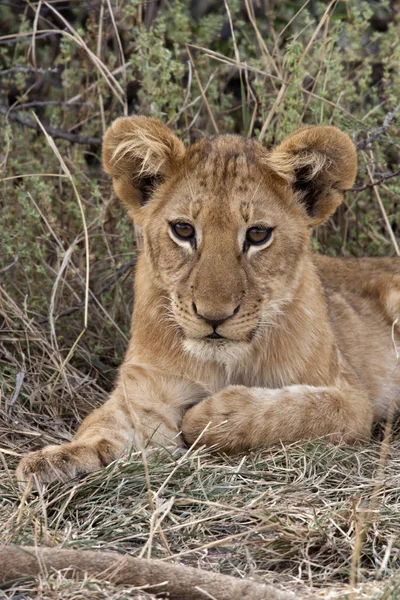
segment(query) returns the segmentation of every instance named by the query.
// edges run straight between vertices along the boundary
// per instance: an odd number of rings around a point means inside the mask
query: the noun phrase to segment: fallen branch
[[[86,136],[82,136],[57,129],[50,126],[44,126],[45,130],[51,137],[55,139],[57,138],[64,139],[73,143],[97,146],[101,146],[101,137]],[[40,132],[41,130],[40,126],[34,121],[28,118],[12,112],[6,106],[0,106],[0,114],[6,115],[8,120],[17,122],[26,127],[28,127]]]
[[[218,600],[295,600],[295,595],[281,591],[272,586],[177,564],[173,564],[159,560],[150,560],[124,556],[109,552],[80,551],[67,549],[0,546],[0,584],[5,585],[25,577],[32,578],[42,574],[63,570],[63,574],[70,578],[77,575],[82,578],[87,574],[120,585],[127,585],[143,588],[147,591],[165,595],[171,600],[204,600],[209,597]]]

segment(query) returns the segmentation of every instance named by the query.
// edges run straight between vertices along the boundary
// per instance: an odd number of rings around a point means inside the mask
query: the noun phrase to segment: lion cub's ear
[[[336,209],[343,200],[343,192],[352,187],[355,179],[357,167],[357,158],[355,146],[347,134],[334,127],[326,126],[316,126],[302,129],[287,138],[275,149],[268,155],[267,162],[272,169],[291,184],[299,200],[304,206],[310,220],[310,226],[314,226],[326,220]]]
[[[103,139],[102,154],[103,165],[106,172],[112,175],[115,192],[127,208],[132,217],[136,220],[140,212],[140,208],[148,199],[157,184],[172,173],[184,156],[185,151],[183,143],[160,121],[142,116],[132,116],[115,120],[106,132]]]

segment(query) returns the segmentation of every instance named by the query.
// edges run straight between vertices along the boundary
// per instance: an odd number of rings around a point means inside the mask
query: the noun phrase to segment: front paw
[[[202,401],[187,411],[183,418],[181,428],[184,441],[188,446],[196,442],[222,449],[229,452],[242,450],[251,446],[251,424],[249,420],[248,406],[249,396],[247,388],[240,386],[230,386],[230,387]]]
[[[48,484],[56,481],[65,482],[79,475],[100,469],[104,464],[100,453],[94,448],[83,444],[73,443],[58,446],[54,445],[48,446],[40,450],[30,453],[21,460],[16,471],[16,477],[18,481],[23,487],[29,480],[34,487],[37,483],[42,484]]]

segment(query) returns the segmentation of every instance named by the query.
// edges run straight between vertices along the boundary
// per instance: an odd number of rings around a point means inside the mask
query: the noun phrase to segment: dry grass
[[[396,573],[400,566],[399,527],[400,497],[400,437],[396,428],[382,465],[382,430],[378,427],[373,441],[360,447],[336,447],[320,442],[287,445],[236,457],[211,454],[202,449],[176,456],[161,456],[156,452],[148,458],[151,498],[150,502],[141,454],[116,462],[103,471],[63,485],[55,485],[44,493],[23,494],[16,489],[12,473],[20,453],[43,444],[70,438],[70,420],[54,418],[48,402],[39,413],[17,405],[2,410],[0,435],[2,455],[0,517],[2,542],[45,545],[126,552],[134,556],[155,557],[271,583],[307,596],[316,593],[335,598],[347,593],[352,575],[352,558],[362,540],[357,568],[353,576],[357,581],[355,598],[396,598]],[[96,581],[70,582],[59,575],[49,574],[33,584],[16,585],[10,593],[34,598],[39,588],[43,598],[127,597],[129,592]],[[75,406],[79,388],[95,398],[97,391],[75,373],[75,383],[68,392],[64,385],[63,405]],[[85,402],[85,393],[78,395]]]
[[[194,37],[181,45],[179,60],[187,66],[179,108],[166,106],[157,94],[159,84],[144,46],[136,48],[133,32],[157,22],[162,3],[144,3],[125,15],[123,2],[91,1],[87,30],[62,15],[64,2],[48,2],[31,2],[21,9],[27,19],[0,35],[0,48],[12,48],[1,72],[18,74],[0,88],[3,145],[0,149],[1,215],[5,224],[0,261],[0,538],[2,542],[127,552],[134,556],[156,557],[271,583],[305,596],[394,599],[400,597],[400,427],[397,423],[383,446],[383,427],[377,427],[373,440],[361,447],[334,447],[321,442],[288,445],[233,458],[200,450],[181,456],[150,455],[148,487],[142,457],[134,453],[103,471],[39,493],[22,494],[16,487],[12,472],[23,453],[46,444],[69,440],[84,415],[107,397],[127,341],[132,297],[129,273],[134,252],[130,225],[122,216],[98,164],[98,137],[113,118],[132,110],[164,116],[165,121],[178,127],[187,141],[194,141],[202,132],[227,131],[256,135],[271,144],[302,123],[332,123],[342,126],[357,140],[369,140],[362,147],[359,189],[324,229],[319,229],[315,243],[328,252],[344,254],[398,254],[395,227],[398,222],[398,182],[392,175],[399,161],[398,130],[395,126],[399,81],[390,61],[397,49],[384,40],[398,40],[398,14],[386,38],[379,39],[365,57],[366,65],[374,52],[382,52],[371,65],[389,62],[376,98],[364,72],[357,45],[347,47],[342,67],[333,51],[344,42],[331,39],[337,9],[351,22],[358,23],[350,3],[326,2],[312,23],[300,21],[315,3],[269,2],[276,12],[280,3],[287,18],[284,27],[268,10],[264,21],[253,11],[257,3],[245,0],[242,13],[249,29],[243,38],[230,0],[223,2],[232,39],[204,46]],[[152,598],[147,593],[89,579],[79,582],[66,579],[59,573],[44,573],[35,582],[22,582],[0,593],[0,599]],[[138,78],[144,94],[129,105],[126,84]],[[37,135],[40,126],[21,105],[32,101],[48,133]],[[49,84],[44,74],[59,64],[69,77]],[[51,48],[62,36],[65,46],[56,56]],[[248,36],[253,36],[255,52],[249,59]],[[140,59],[150,68],[142,80]],[[376,192],[370,181],[382,180]]]

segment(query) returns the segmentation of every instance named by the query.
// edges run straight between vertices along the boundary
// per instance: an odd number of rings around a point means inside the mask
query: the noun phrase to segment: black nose
[[[213,317],[211,314],[202,314],[198,312],[196,304],[193,302],[192,304],[193,310],[196,315],[203,320],[215,330],[222,324],[226,321],[234,316],[238,313],[240,306],[239,304],[234,310],[233,313],[227,314],[226,316],[218,318]]]

